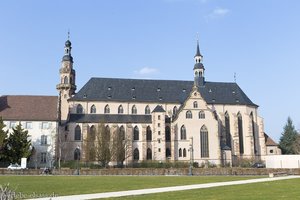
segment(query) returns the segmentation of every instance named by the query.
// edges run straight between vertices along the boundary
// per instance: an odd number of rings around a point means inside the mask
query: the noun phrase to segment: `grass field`
[[[187,176],[0,176],[0,184],[5,184],[9,183],[11,188],[15,189],[17,193],[21,193],[25,195],[29,195],[33,193],[38,194],[55,194],[59,196],[66,195],[95,193],[128,190],[161,187],[183,185],[226,181],[252,179],[258,177],[220,176],[195,176],[191,177]]]
[[[26,196],[33,194],[54,194],[58,196],[77,194],[97,193],[104,192],[128,190],[183,185],[226,181],[241,180],[256,178],[261,178],[263,177],[229,176],[195,176],[191,177],[187,176],[0,176],[0,184],[4,184],[9,183],[12,188],[16,190],[17,193],[21,193]],[[135,200],[160,199],[166,199],[179,200],[186,199],[191,200],[198,199],[219,200],[262,199],[266,200],[283,199],[300,199],[300,191],[299,187],[300,183],[300,179],[292,179],[288,180],[240,185],[217,187],[213,188],[192,190],[145,195],[116,198],[117,199],[131,199]]]
[[[157,200],[161,199],[166,200],[196,200],[200,199],[211,200],[295,200],[300,199],[300,188],[299,190],[300,183],[300,179],[291,179],[289,180],[285,180],[270,182],[240,185],[219,187],[203,189],[181,191],[177,192],[172,192],[156,194],[125,197],[117,198],[110,198],[113,199],[119,199],[146,200]]]

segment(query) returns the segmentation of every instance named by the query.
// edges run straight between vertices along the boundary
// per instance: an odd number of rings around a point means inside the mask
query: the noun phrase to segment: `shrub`
[[[5,185],[0,185],[0,199],[3,200],[12,200],[16,199],[16,192],[12,189],[9,187],[9,183]]]

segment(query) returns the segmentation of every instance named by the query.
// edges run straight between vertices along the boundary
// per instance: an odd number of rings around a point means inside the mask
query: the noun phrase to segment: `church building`
[[[85,139],[96,133],[99,123],[104,124],[106,130],[111,134],[123,134],[130,142],[130,150],[126,152],[125,164],[147,160],[162,161],[191,161],[199,163],[199,165],[206,164],[222,165],[235,163],[240,159],[264,160],[266,149],[263,120],[258,113],[258,105],[252,102],[236,82],[213,82],[205,80],[205,68],[202,62],[203,58],[197,41],[196,52],[194,57],[195,65],[190,67],[192,80],[184,81],[176,80],[121,79],[117,78],[92,78],[76,93],[76,75],[73,65],[73,58],[71,54],[72,46],[70,40],[66,40],[60,71],[60,83],[56,86],[59,93],[58,103],[59,137],[58,141],[60,157],[63,160],[74,160],[74,151],[78,146],[81,150],[81,156],[83,160],[87,155],[84,151]]]

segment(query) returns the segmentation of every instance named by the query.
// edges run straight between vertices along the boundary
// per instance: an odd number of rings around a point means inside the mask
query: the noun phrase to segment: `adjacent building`
[[[57,120],[57,104],[58,98],[55,96],[34,96],[8,95],[6,96],[0,96],[0,117],[2,117],[7,129],[11,132],[16,125],[21,124],[24,129],[28,130],[32,144],[32,148],[34,148],[34,154],[30,159],[28,163],[28,167],[34,167],[38,168],[43,167],[51,167],[55,160],[55,155],[56,147],[55,149],[58,125]]]

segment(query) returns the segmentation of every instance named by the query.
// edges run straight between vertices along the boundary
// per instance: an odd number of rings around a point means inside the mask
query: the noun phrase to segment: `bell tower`
[[[194,57],[195,63],[193,70],[194,72],[194,85],[198,87],[203,86],[204,86],[205,80],[204,73],[205,69],[203,64],[202,63],[203,57],[200,52],[199,46],[199,42],[197,39],[197,44],[196,53]]]
[[[73,58],[71,54],[72,46],[71,48],[71,43],[69,39],[69,31],[68,34],[68,39],[65,43],[64,51],[64,55],[61,62],[61,67],[59,71],[60,77],[60,82],[61,83],[57,84],[56,88],[59,92],[59,103],[58,107],[59,111],[59,120],[66,120],[67,118],[69,108],[67,100],[74,94],[75,94],[76,89],[75,80],[75,71],[73,68]]]

